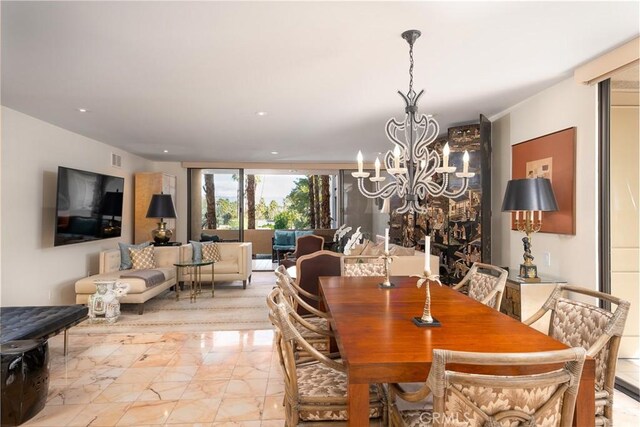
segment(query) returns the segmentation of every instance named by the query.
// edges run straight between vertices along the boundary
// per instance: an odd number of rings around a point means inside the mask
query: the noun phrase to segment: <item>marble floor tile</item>
[[[245,421],[260,420],[263,409],[263,398],[253,398],[223,398],[214,421]]]
[[[34,418],[21,425],[26,426],[35,426],[50,427],[65,426],[75,418],[87,405],[48,405],[39,413]]]
[[[265,397],[268,380],[266,379],[231,379],[228,383],[225,393],[225,397]]]
[[[204,381],[194,380],[189,383],[182,396],[183,399],[203,399],[211,397],[223,397],[225,393],[229,381],[225,379],[219,380],[213,380]]]
[[[190,382],[198,370],[198,366],[168,366],[156,377],[155,382]]]
[[[80,413],[69,422],[67,426],[84,426],[98,427],[115,426],[118,421],[129,407],[130,403],[93,403],[85,406]]]
[[[186,382],[153,382],[147,386],[138,397],[137,401],[173,400],[177,400],[181,398],[187,387],[188,383]]]
[[[170,414],[176,405],[178,401],[150,401],[146,402],[134,402],[126,411],[117,423],[116,426],[137,426],[159,424],[164,424],[168,419]]]
[[[102,393],[93,399],[93,403],[112,403],[133,402],[137,400],[140,395],[147,387],[145,383],[112,383],[102,391]]]
[[[136,361],[130,366],[134,368],[151,367],[164,367],[176,356],[173,354],[162,353],[158,354],[153,354],[143,353],[142,355],[138,356]]]
[[[216,422],[212,423],[212,427],[260,427],[263,425],[261,421],[223,421],[221,422]],[[278,426],[279,427],[284,427],[284,422]]]
[[[174,408],[167,421],[167,424],[182,423],[212,423],[216,415],[221,399],[219,398],[206,398],[208,399],[186,400],[179,400]]]
[[[226,366],[211,365],[205,366],[204,365],[199,367],[194,376],[193,380],[202,380],[231,379],[234,367],[230,365]]]
[[[270,368],[270,364],[261,364],[263,365],[245,366],[240,366],[238,365],[233,369],[232,378],[239,379],[250,379],[265,378],[269,378]]]
[[[119,383],[141,383],[148,384],[152,382],[165,368],[161,367],[157,367],[135,368],[132,367],[125,370],[121,376],[114,382]]]
[[[262,417],[263,420],[280,420],[285,418],[285,410],[283,404],[283,396],[266,396],[264,404],[264,411]]]

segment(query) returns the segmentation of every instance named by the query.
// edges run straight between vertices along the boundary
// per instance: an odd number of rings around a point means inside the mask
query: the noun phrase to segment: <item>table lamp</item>
[[[164,220],[164,218],[176,218],[176,214],[171,195],[161,193],[153,195],[146,215],[147,218],[158,218],[161,220],[157,223],[158,228],[153,230],[152,233],[153,238],[156,244],[165,244],[169,242],[173,234],[172,230],[168,229]]]
[[[503,201],[502,212],[510,212],[515,211],[515,228],[526,235],[522,240],[524,245],[523,263],[520,265],[519,276],[526,281],[533,282],[540,281],[537,272],[537,267],[533,262],[534,258],[531,254],[531,234],[540,231],[542,224],[542,212],[559,210],[552,188],[550,180],[545,178],[512,179],[508,182]],[[520,220],[521,211],[524,217]]]

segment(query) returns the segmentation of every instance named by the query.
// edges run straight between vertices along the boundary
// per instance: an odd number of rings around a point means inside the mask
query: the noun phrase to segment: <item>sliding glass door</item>
[[[189,236],[190,240],[198,240],[205,239],[209,236],[217,236],[218,239],[226,241],[242,241],[244,224],[243,211],[243,201],[244,193],[241,186],[243,181],[242,170],[238,169],[190,169],[190,213]]]

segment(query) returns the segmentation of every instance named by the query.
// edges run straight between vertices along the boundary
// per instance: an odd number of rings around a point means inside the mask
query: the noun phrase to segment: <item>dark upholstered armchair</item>
[[[292,267],[296,265],[296,258],[322,250],[324,243],[324,238],[316,235],[305,235],[297,238],[294,252],[290,254],[289,253],[285,254],[285,258],[279,263],[286,268]]]

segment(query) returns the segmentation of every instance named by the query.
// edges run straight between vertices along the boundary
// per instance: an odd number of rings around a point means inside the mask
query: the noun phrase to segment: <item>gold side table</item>
[[[214,261],[203,261],[199,262],[186,261],[173,264],[176,268],[176,278],[180,278],[180,269],[185,267],[190,276],[190,302],[195,302],[198,294],[202,293],[202,273],[201,268],[205,266],[211,265],[212,298],[214,295]],[[176,281],[176,300],[179,300],[180,286]]]

